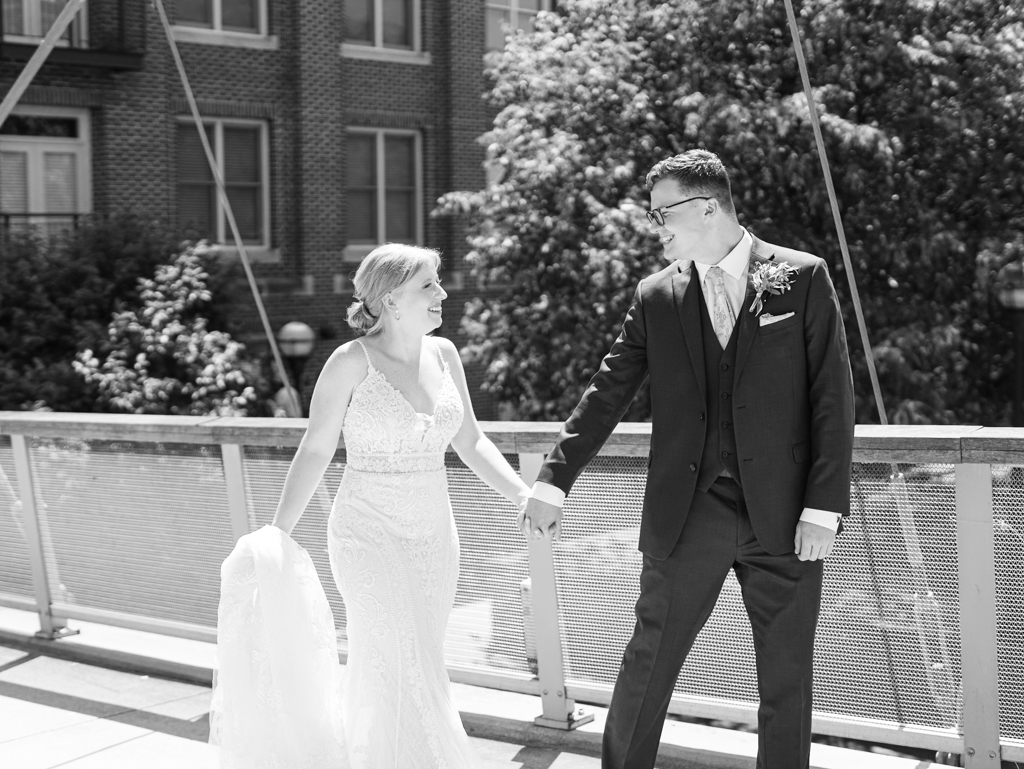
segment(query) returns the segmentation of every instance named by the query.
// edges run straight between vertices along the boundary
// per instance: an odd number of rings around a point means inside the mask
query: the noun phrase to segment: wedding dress
[[[211,741],[220,745],[224,769],[267,767],[354,769],[470,769],[478,766],[450,693],[443,653],[446,624],[454,602],[458,572],[459,545],[448,495],[444,453],[463,420],[463,404],[448,367],[438,351],[444,377],[432,415],[419,413],[375,366],[362,343],[369,373],[353,392],[343,425],[347,464],[328,523],[328,546],[332,571],[347,609],[348,658],[339,692],[337,669],[333,619],[309,555],[280,530],[270,526],[241,538],[223,567],[218,633],[218,671],[211,713]]]

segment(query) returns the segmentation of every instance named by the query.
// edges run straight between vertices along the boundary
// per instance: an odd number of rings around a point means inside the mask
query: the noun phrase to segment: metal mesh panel
[[[536,672],[536,651],[527,651],[526,630],[523,613],[522,584],[529,574],[525,539],[515,526],[517,511],[514,506],[484,484],[452,453],[446,459],[451,500],[460,540],[460,574],[454,610],[449,623],[445,650],[447,664],[528,674]],[[518,470],[518,456],[505,455],[512,467]]]
[[[24,529],[24,519],[19,505],[20,499],[15,470],[10,436],[0,436],[0,593],[29,598],[34,596],[29,557]]]
[[[854,467],[853,512],[827,569],[816,647],[815,703],[817,711],[953,730],[959,722],[959,634],[954,486],[950,482],[952,467],[922,466],[906,469],[905,495],[889,482],[889,465],[858,465]],[[603,456],[590,464],[568,497],[562,540],[555,548],[567,683],[613,684],[624,646],[632,632],[641,558],[636,549],[647,459]],[[757,694],[751,633],[736,579],[730,575],[709,621],[698,638],[676,683],[676,696],[756,706]]]
[[[1024,745],[1024,467],[993,466],[994,539],[996,586],[998,682],[1000,703],[1000,733],[1005,738]]]
[[[339,450],[328,467],[317,490],[292,533],[293,538],[308,552],[316,568],[335,619],[339,643],[343,646],[348,641],[345,632],[346,617],[344,605],[331,572],[327,547],[327,525],[333,502],[344,471],[345,451]],[[286,447],[264,447],[246,446],[244,452],[246,495],[252,530],[268,524],[273,518],[295,449]]]
[[[960,640],[955,488],[952,465],[900,466],[906,483],[890,482],[891,466],[887,464],[855,464],[851,493],[852,513],[839,540],[838,552],[828,562],[816,648],[815,705],[819,711],[957,731],[962,703],[960,687]]]
[[[449,455],[446,461],[453,508],[460,539],[460,577],[455,607],[448,629],[446,660],[451,665],[530,672],[524,648],[520,584],[529,573],[523,541],[515,526],[516,509],[478,480],[454,455]],[[334,613],[340,643],[345,642],[345,608],[330,570],[326,536],[328,518],[344,469],[344,451],[338,451],[321,484],[292,534],[311,555]],[[246,490],[252,526],[257,527],[270,523],[295,449],[272,447],[244,447]],[[517,468],[518,458],[510,455],[509,461]]]
[[[54,601],[212,627],[216,625],[220,565],[231,549],[232,537],[219,447],[186,444],[33,439],[30,450],[40,509],[40,519],[50,587]]]

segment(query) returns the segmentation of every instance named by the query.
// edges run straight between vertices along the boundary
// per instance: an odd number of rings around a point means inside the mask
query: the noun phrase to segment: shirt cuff
[[[839,514],[814,508],[804,508],[799,521],[815,524],[836,532],[838,528],[841,517]]]
[[[538,500],[555,506],[561,508],[563,504],[566,495],[562,490],[552,485],[542,482],[536,481],[530,493],[530,498]]]

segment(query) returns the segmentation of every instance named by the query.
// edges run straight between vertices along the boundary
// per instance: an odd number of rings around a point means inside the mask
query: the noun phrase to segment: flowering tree
[[[641,185],[646,171],[661,158],[698,146],[714,150],[730,168],[740,220],[762,238],[822,255],[829,261],[845,312],[855,366],[860,421],[874,421],[872,398],[799,78],[781,0],[565,0],[559,14],[541,14],[534,35],[519,35],[490,60],[495,125],[482,139],[500,180],[483,191],[451,193],[438,210],[469,219],[470,265],[479,276],[508,285],[499,298],[469,303],[463,325],[471,340],[463,354],[486,365],[486,384],[503,405],[505,418],[563,419],[574,404],[614,338],[639,279],[664,265],[642,216],[648,196]],[[818,109],[889,412],[894,422],[1000,422],[1006,418],[1008,323],[989,290],[993,272],[1021,248],[1006,246],[1024,239],[1024,13],[1018,3],[984,0],[804,0],[801,23]],[[650,407],[641,397],[628,416],[644,419]]]
[[[159,266],[153,279],[139,279],[139,292],[142,308],[119,311],[109,324],[109,352],[102,361],[88,348],[78,355],[73,367],[98,390],[100,404],[113,411],[156,414],[245,416],[259,407],[255,386],[257,374],[254,368],[243,361],[244,347],[224,331],[211,330],[203,313],[211,301],[211,294],[207,286],[206,264],[214,253],[202,243],[196,246],[187,246],[171,263]]]

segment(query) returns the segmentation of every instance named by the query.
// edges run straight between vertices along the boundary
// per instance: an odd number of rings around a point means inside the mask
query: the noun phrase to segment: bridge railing
[[[1024,428],[859,426],[856,435],[851,515],[827,566],[815,661],[816,732],[962,754],[966,766],[998,767],[999,761],[1024,759]],[[0,605],[38,612],[42,635],[57,638],[69,619],[98,622],[211,641],[215,639],[220,564],[240,535],[269,523],[292,455],[304,432],[305,420],[0,412]],[[633,619],[640,563],[636,547],[651,425],[622,424],[567,499],[561,542],[525,542],[515,527],[513,506],[481,484],[453,454],[447,462],[453,507],[461,543],[461,576],[445,650],[452,680],[539,695],[542,723],[567,728],[580,721],[578,702],[607,704]],[[680,714],[755,724],[757,695],[750,631],[736,581],[730,577],[677,682],[670,710]],[[314,559],[335,614],[341,648],[345,649],[345,611],[328,569],[325,523],[346,461],[342,445],[294,534]],[[488,435],[530,482],[559,425],[528,423],[484,423]]]

